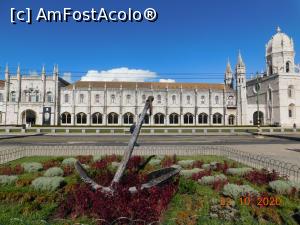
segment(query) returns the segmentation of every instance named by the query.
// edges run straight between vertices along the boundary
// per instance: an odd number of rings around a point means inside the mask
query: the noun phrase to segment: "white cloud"
[[[68,72],[69,73],[64,73],[62,77],[62,79],[63,79],[68,82],[71,83],[72,83],[72,74]]]
[[[175,83],[176,81],[172,79],[160,79],[159,82],[164,83]]]
[[[88,71],[86,75],[81,78],[81,81],[119,81],[138,82],[142,82],[157,78],[157,73],[147,70],[135,69],[131,69],[124,67],[121,68],[117,68],[105,71],[100,71],[92,70]]]

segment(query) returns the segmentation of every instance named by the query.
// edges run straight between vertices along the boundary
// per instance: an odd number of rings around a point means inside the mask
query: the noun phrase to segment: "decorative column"
[[[195,93],[194,102],[194,107],[195,105],[194,110],[194,121],[195,119],[194,123],[195,127],[197,125],[198,113],[198,109],[197,105],[198,99],[197,101],[198,93],[197,94],[198,90],[196,89],[194,89],[194,95]]]
[[[91,90],[91,85],[89,82],[88,93],[88,125],[91,126],[91,117],[92,119],[91,114],[91,100],[92,102],[91,92],[92,88]]]
[[[76,116],[75,112],[77,111],[75,109],[76,105],[76,101],[75,103],[76,99],[76,95],[75,84],[73,84],[72,91],[72,116],[73,120],[72,121],[72,125],[75,126],[76,122]]]
[[[212,91],[213,90],[209,89],[209,125],[211,126],[213,121],[212,114]]]

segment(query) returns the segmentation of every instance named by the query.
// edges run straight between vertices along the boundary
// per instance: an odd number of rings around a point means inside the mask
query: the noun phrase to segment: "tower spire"
[[[5,73],[9,73],[9,68],[8,63],[6,64]]]
[[[242,58],[241,52],[239,49],[238,58],[237,66],[242,67],[246,66],[245,65]]]
[[[233,78],[231,66],[229,58],[228,58],[226,67],[225,76],[225,80],[224,80],[226,85],[229,85],[232,89],[233,87]]]

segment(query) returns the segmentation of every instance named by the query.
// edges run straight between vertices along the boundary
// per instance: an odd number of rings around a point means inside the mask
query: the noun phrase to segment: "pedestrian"
[[[130,129],[130,133],[133,134],[136,127],[136,123],[135,122],[131,125]],[[135,142],[135,146],[139,146],[139,144]]]

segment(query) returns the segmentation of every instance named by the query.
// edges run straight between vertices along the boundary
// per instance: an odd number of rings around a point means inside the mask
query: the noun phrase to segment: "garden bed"
[[[138,171],[139,165],[145,161],[144,157],[135,156],[130,159],[126,173],[116,191],[114,197],[105,195],[98,191],[94,191],[81,181],[74,168],[74,162],[77,158],[86,168],[90,176],[100,184],[105,186],[109,185],[120,161],[120,156],[76,156],[72,158],[68,157],[33,157],[23,158],[0,166],[0,224],[39,224],[53,224],[62,225],[79,223],[84,224],[104,224],[99,219],[111,222],[119,218],[125,217],[116,224],[129,224],[128,219],[137,221],[133,224],[144,224],[138,220],[143,220],[147,223],[159,221],[155,224],[177,225],[210,224],[297,224],[292,217],[293,213],[300,209],[300,185],[286,180],[273,171],[256,170],[222,157],[210,156],[179,157],[173,156],[155,156],[144,169]],[[161,186],[131,194],[128,191],[128,187],[139,186],[146,181],[149,172],[168,166],[180,165],[182,169],[179,175]]]

